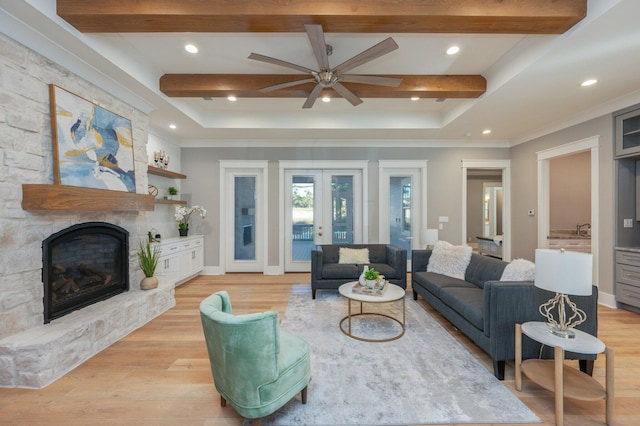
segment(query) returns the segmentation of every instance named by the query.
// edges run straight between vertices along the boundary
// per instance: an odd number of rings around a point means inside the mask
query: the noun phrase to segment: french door
[[[284,225],[285,233],[285,272],[305,272],[310,271],[311,250],[318,244],[347,244],[362,242],[362,170],[305,170],[285,170],[285,193],[284,200],[285,221]]]
[[[234,162],[223,162],[221,169],[222,179],[221,194],[224,201],[221,205],[221,247],[220,252],[224,259],[225,271],[230,272],[263,272],[265,266],[266,226],[267,222],[265,168],[235,167],[229,167]]]
[[[411,253],[412,249],[425,248],[420,240],[421,230],[426,227],[426,196],[422,193],[426,185],[426,162],[418,162],[414,164],[408,161],[397,162],[393,161],[380,161],[379,203],[381,207],[379,211],[379,230],[381,242],[393,244],[407,251],[408,266],[410,269]]]

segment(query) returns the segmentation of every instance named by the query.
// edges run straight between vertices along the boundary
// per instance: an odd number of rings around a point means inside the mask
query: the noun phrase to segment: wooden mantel
[[[62,185],[38,184],[22,184],[23,193],[22,208],[26,210],[86,211],[154,211],[154,199],[152,195],[109,190],[86,188]]]

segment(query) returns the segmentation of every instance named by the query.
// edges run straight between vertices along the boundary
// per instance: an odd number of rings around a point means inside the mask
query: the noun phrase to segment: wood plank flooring
[[[218,290],[228,290],[236,314],[272,310],[284,313],[291,293],[309,291],[309,273],[268,276],[260,274],[229,274],[221,276],[200,276],[176,288],[177,306],[103,351],[48,387],[40,390],[0,389],[0,425],[241,425],[242,420],[231,407],[221,408],[212,380],[200,323],[198,305],[203,298]],[[599,335],[606,344],[615,349],[616,424],[623,426],[640,425],[640,316],[626,311],[599,307]],[[524,378],[522,392],[515,391],[513,365],[508,363],[504,384],[543,420],[544,425],[555,424],[553,395]],[[605,421],[605,402],[578,402],[565,399],[565,426],[603,425]],[[491,362],[487,355],[420,299],[420,304],[486,367],[491,370]],[[604,356],[598,356],[593,376],[604,385]]]

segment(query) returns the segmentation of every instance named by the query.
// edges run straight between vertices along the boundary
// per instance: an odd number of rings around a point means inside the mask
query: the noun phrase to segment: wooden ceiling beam
[[[290,1],[272,0],[135,0],[57,0],[57,14],[81,32],[88,33],[187,32],[303,32],[305,23],[321,24],[327,33],[468,33],[525,34],[562,34],[587,15],[587,0],[409,0],[399,1],[369,0],[294,0]]]
[[[225,97],[232,95],[242,98],[306,98],[314,87],[314,83],[308,83],[267,93],[260,93],[258,89],[282,83],[307,78],[304,74],[277,75],[219,74],[164,74],[160,80],[160,90],[169,97]],[[423,98],[476,98],[482,95],[486,90],[486,79],[479,75],[384,75],[388,77],[394,77],[404,79],[399,87],[389,87],[352,83],[343,83],[351,90],[361,98],[409,98],[416,96]],[[329,89],[330,97],[340,97],[335,91]]]

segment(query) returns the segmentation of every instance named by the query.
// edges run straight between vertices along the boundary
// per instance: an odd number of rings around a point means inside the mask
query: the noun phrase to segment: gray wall
[[[335,147],[265,148],[256,147],[246,148],[221,147],[217,148],[181,148],[181,170],[189,176],[182,184],[182,194],[190,197],[192,203],[205,206],[208,212],[205,221],[205,266],[220,267],[219,238],[219,160],[269,160],[268,207],[270,221],[268,229],[269,247],[266,260],[269,267],[278,265],[280,229],[278,223],[281,213],[277,195],[280,187],[278,160],[322,161],[339,160],[369,160],[368,178],[369,212],[369,242],[378,242],[378,160],[427,160],[427,176],[428,228],[438,228],[438,216],[449,216],[449,221],[439,233],[439,238],[457,244],[461,243],[462,199],[462,160],[477,159],[508,159],[510,149],[444,148],[412,148],[408,147],[386,148]]]
[[[613,283],[614,278],[613,265],[614,229],[614,200],[613,121],[611,115],[605,115],[528,142],[516,146],[511,149],[512,183],[512,228],[514,235],[512,249],[513,259],[521,257],[533,260],[537,242],[537,205],[537,152],[595,136],[600,136],[599,163],[599,194],[598,198],[600,243],[599,250],[599,275],[597,284],[604,293],[614,294]],[[536,216],[527,216],[527,209],[536,209]]]

